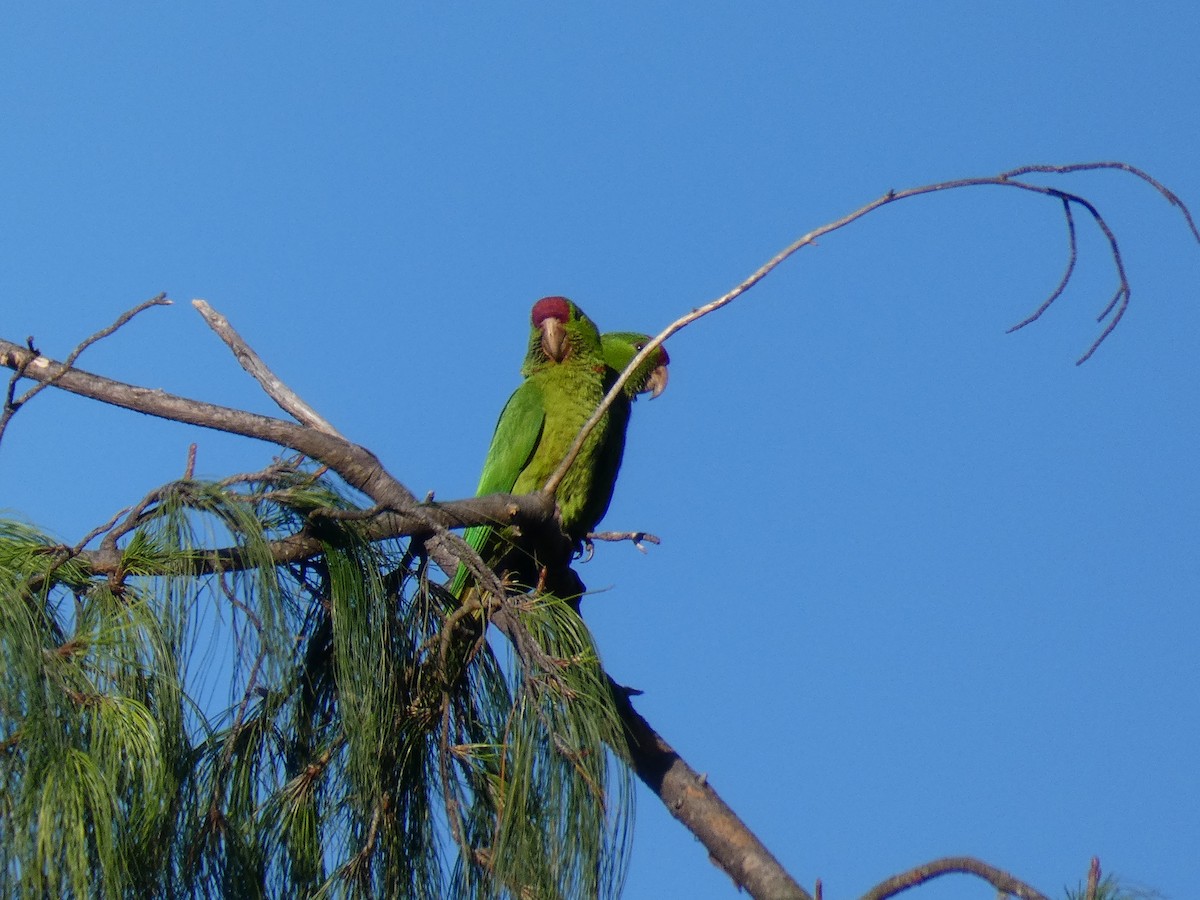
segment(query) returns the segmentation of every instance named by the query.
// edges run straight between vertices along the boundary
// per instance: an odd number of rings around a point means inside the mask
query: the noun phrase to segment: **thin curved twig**
[[[1200,242],[1200,233],[1188,208],[1179,197],[1142,170],[1121,162],[1101,161],[1060,166],[1033,165],[1016,168],[994,176],[961,178],[897,191],[893,190],[840,218],[811,231],[792,242],[730,291],[678,318],[648,342],[624,369],[593,414],[583,426],[562,462],[544,486],[546,492],[553,493],[578,455],[587,436],[603,416],[634,370],[667,339],[693,322],[725,306],[752,288],[797,251],[816,242],[819,238],[845,227],[879,208],[897,201],[936,192],[981,186],[1008,187],[1058,199],[1066,209],[1075,204],[1088,211],[1107,240],[1118,278],[1118,288],[1096,321],[1113,315],[1099,335],[1077,361],[1077,365],[1087,361],[1116,327],[1128,306],[1131,291],[1116,238],[1105,219],[1091,202],[1079,194],[1018,179],[1021,175],[1034,173],[1063,174],[1105,169],[1113,169],[1129,173],[1151,185],[1171,204],[1180,210],[1193,236]],[[1043,306],[1047,307],[1060,296],[1075,267],[1072,262],[1063,281]],[[1069,225],[1074,250],[1074,224],[1072,219]],[[1036,319],[1045,309],[1040,309],[1032,318]]]
[[[1039,319],[1061,295],[1065,290],[1074,270],[1077,260],[1077,239],[1074,219],[1069,200],[1063,199],[1063,209],[1068,231],[1068,248],[1069,252],[1066,270],[1058,285],[1046,300],[1032,313],[1024,319],[1009,328],[1005,333],[1012,333]]]
[[[21,367],[14,367],[14,374],[10,380],[3,409],[0,413],[0,441],[6,428],[13,415],[26,403],[43,390],[55,383],[55,379],[33,379],[38,382],[19,398],[15,398],[15,387],[22,377],[29,377],[26,371],[42,357],[34,348],[32,336],[28,341],[28,348],[32,354]],[[81,342],[66,358],[62,364],[62,372],[72,369],[76,360],[90,346],[111,335],[140,313],[154,306],[163,306],[173,304],[163,292],[156,296],[121,314],[111,325],[96,332]]]

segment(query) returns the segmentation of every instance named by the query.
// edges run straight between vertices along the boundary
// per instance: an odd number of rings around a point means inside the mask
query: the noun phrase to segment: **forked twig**
[[[1150,185],[1172,205],[1181,211],[1193,236],[1200,242],[1200,232],[1188,207],[1177,195],[1163,184],[1141,169],[1120,161],[1093,161],[1093,162],[1059,165],[1047,165],[1039,164],[1023,166],[1004,173],[1002,177],[1014,178],[1033,173],[1056,174],[1070,174],[1082,171],[1091,171],[1111,169],[1131,174]]]
[[[94,333],[79,344],[66,358],[59,373],[45,380],[40,380],[20,397],[15,397],[16,385],[29,369],[43,363],[43,357],[35,350],[32,336],[28,341],[28,347],[36,356],[24,360],[22,365],[16,367],[9,383],[3,409],[0,413],[0,440],[2,440],[6,428],[13,415],[26,403],[43,390],[55,383],[64,374],[72,369],[75,362],[88,347],[113,334],[138,314],[151,307],[171,305],[172,301],[166,298],[165,294],[160,294],[123,313],[109,326]]]

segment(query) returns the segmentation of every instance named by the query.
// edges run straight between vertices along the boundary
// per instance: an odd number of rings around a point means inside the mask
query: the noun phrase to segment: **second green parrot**
[[[582,517],[587,532],[593,531],[605,514],[610,504],[624,453],[627,429],[632,410],[632,403],[640,393],[650,393],[652,399],[657,397],[667,388],[669,357],[665,347],[659,346],[633,371],[609,409],[609,425],[604,443],[598,456],[597,467]],[[649,335],[633,332],[610,332],[602,335],[602,353],[609,370],[605,384],[605,393],[618,376],[651,339]]]

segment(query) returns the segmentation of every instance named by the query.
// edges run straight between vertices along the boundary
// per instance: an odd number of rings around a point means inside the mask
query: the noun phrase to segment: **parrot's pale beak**
[[[547,317],[540,323],[541,335],[541,346],[547,357],[557,362],[561,362],[565,356],[567,349],[566,332],[563,324],[559,319],[552,317]]]
[[[650,392],[651,399],[655,399],[666,389],[668,382],[668,369],[666,365],[660,365],[652,371],[647,381],[645,390]]]

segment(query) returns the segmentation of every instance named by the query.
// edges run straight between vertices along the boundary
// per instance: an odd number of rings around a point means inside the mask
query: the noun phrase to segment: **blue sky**
[[[734,285],[792,239],[893,189],[1031,164],[1119,158],[1149,171],[1199,209],[1198,6],[1113,4],[788,3],[523,5],[503,2],[403,9],[393,4],[12,4],[0,20],[0,283],[6,339],[34,337],[54,357],[143,299],[166,290],[178,305],[149,313],[83,357],[84,368],[216,402],[273,412],[186,302],[202,296],[225,314],[290,385],[419,494],[470,495],[499,409],[516,383],[530,303],[544,294],[569,294],[605,329],[655,330]],[[638,403],[608,528],[652,530],[664,540],[648,554],[608,545],[580,573],[599,594],[584,606],[613,677],[646,691],[638,707],[712,783],[803,883],[823,878],[827,897],[854,897],[893,872],[944,854],[975,854],[1057,895],[1098,853],[1106,869],[1177,899],[1197,882],[1200,598],[1200,416],[1195,403],[1200,249],[1176,212],[1132,178],[1103,172],[1053,182],[1093,198],[1120,238],[1134,294],[1127,318],[1090,363],[1075,367],[1116,284],[1102,240],[1082,217],[1076,281],[1038,325],[1005,335],[1060,279],[1067,233],[1053,201],[984,187],[894,204],[804,251],[743,298],[671,339],[671,387],[658,401]],[[17,417],[0,448],[0,503],[72,541],[183,468],[189,442],[200,443],[198,471],[214,477],[261,466],[273,449],[46,394]],[[734,888],[650,794],[642,794],[627,897],[733,898]],[[923,889],[925,899],[993,897],[983,884],[956,881]]]

